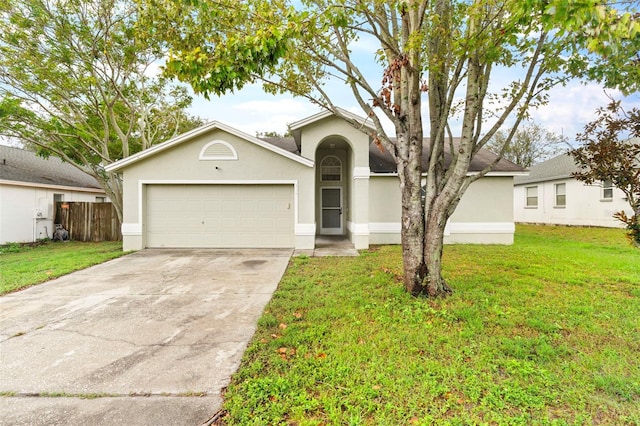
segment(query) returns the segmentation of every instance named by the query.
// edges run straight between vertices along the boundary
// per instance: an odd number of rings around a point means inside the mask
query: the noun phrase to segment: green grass
[[[444,275],[456,292],[449,298],[435,301],[407,296],[400,283],[401,255],[399,246],[378,246],[356,258],[294,258],[259,323],[257,331],[225,395],[226,423],[232,425],[470,425],[474,424],[525,425],[640,424],[640,252],[627,244],[623,230],[552,227],[518,226],[514,246],[446,246]]]
[[[122,242],[70,242],[50,242],[31,245],[10,244],[0,247],[0,294],[11,292],[55,278],[123,255],[122,248]]]

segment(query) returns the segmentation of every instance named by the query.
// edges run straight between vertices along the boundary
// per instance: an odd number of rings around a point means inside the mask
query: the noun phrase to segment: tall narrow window
[[[328,156],[323,159],[321,166],[321,181],[326,182],[328,181],[333,182],[337,182],[341,181],[341,174],[342,170],[341,165],[341,161],[337,157],[333,156]]]
[[[613,185],[611,180],[606,180],[602,182],[602,200],[612,200],[613,198]]]
[[[538,187],[536,186],[532,186],[530,187],[526,187],[526,207],[531,207],[529,208],[537,207],[538,205]]]
[[[561,183],[559,184],[555,184],[555,206],[558,207],[565,207],[566,205],[566,185],[565,183]]]

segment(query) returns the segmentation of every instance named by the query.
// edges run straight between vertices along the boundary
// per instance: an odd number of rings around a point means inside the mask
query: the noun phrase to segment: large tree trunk
[[[415,166],[404,165],[406,166],[399,169],[400,185],[402,200],[401,229],[402,252],[404,275],[403,279],[405,288],[410,294],[416,296],[424,292],[423,284],[426,273],[423,254],[424,242],[424,228],[423,215],[424,209],[421,199],[420,173],[415,172]]]
[[[441,212],[433,211],[427,212],[424,246],[424,260],[427,271],[427,276],[425,277],[424,292],[428,297],[439,297],[446,296],[452,293],[452,289],[447,284],[442,275],[442,258],[444,233],[446,222],[446,215]]]

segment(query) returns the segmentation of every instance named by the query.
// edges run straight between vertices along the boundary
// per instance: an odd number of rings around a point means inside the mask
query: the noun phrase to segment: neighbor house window
[[[613,199],[613,186],[612,181],[608,180],[606,180],[602,182],[602,200],[604,201],[608,201]]]
[[[97,196],[95,201],[98,203],[102,203],[106,202],[106,197]]]
[[[341,161],[337,157],[333,156],[328,156],[322,161],[321,166],[321,181],[329,181],[336,182],[341,181],[341,170],[342,172]]]
[[[64,194],[54,194],[54,203],[56,203],[64,201]]]
[[[555,184],[555,206],[558,207],[565,207],[566,205],[566,185],[565,183],[561,183],[559,184]]]
[[[525,188],[526,194],[526,202],[525,206],[528,207],[537,207],[538,205],[538,187],[536,186],[530,186],[532,187],[527,187]]]

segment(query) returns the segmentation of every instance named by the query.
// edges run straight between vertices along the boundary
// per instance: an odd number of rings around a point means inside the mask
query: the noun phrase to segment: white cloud
[[[349,48],[354,52],[365,54],[374,55],[380,48],[380,41],[375,37],[371,35],[367,34],[362,34],[354,41],[349,44]]]
[[[214,97],[209,101],[199,96],[194,97],[194,103],[189,112],[208,120],[217,120],[252,135],[257,132],[272,131],[284,134],[289,124],[319,112],[319,108],[302,98],[295,98],[289,95],[274,96],[264,93],[260,82],[245,86],[242,90],[219,97]],[[617,99],[623,99],[623,106],[627,109],[640,106],[640,94],[624,98],[618,91],[610,90],[606,92],[596,84],[583,85],[574,80],[565,87],[557,87],[550,91],[549,103],[531,112],[533,120],[552,132],[565,135],[571,143],[585,125],[594,119],[596,109],[606,105],[609,101],[607,93]],[[326,88],[334,97],[335,104],[363,117],[364,113],[354,100],[349,90],[340,82],[331,82]],[[428,133],[428,113],[426,96],[423,96],[423,123]],[[460,121],[452,118],[451,123],[454,134],[460,134]],[[393,127],[389,121],[385,127],[389,135],[393,135]],[[506,122],[505,129],[511,124]],[[489,122],[484,127],[488,129]]]
[[[623,99],[623,107],[630,108],[640,105],[640,101],[637,95],[624,98],[618,90],[605,90],[600,86],[593,84],[583,85],[576,81],[564,87],[556,87],[550,91],[549,103],[531,112],[533,120],[552,132],[566,136],[571,143],[575,140],[575,136],[583,130],[585,125],[595,119],[596,109],[606,106],[610,101],[609,96],[617,100]]]
[[[144,75],[149,78],[156,78],[162,73],[161,66],[163,66],[165,62],[164,59],[160,61],[151,62],[153,63],[148,64],[144,70]]]
[[[200,98],[195,100],[190,112],[208,120],[216,120],[254,136],[256,132],[275,131],[282,134],[286,132],[288,124],[318,112],[318,109],[308,102],[290,97],[276,97],[260,93],[255,95],[255,99],[251,100],[244,94],[235,96],[231,94],[220,98],[213,98],[210,102]]]

